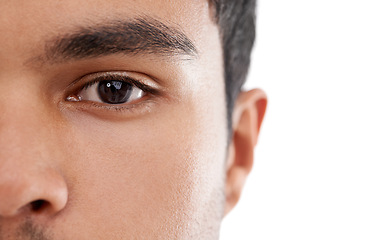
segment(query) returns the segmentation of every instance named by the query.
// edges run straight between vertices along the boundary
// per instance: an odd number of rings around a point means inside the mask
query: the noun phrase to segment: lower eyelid
[[[151,96],[149,97],[145,96],[146,99],[140,101],[132,104],[121,104],[115,105],[103,104],[89,101],[79,102],[74,103],[69,106],[75,110],[89,114],[103,119],[110,120],[115,119],[120,120],[128,120],[128,119],[144,115],[149,113],[153,111],[158,103],[158,101]]]

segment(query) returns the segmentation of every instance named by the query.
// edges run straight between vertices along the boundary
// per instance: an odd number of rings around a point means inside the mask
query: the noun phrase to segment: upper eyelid
[[[81,90],[85,90],[91,86],[99,82],[104,81],[119,81],[128,83],[133,85],[141,89],[142,90],[145,88],[147,88],[147,85],[142,83],[137,80],[127,77],[115,79],[115,76],[105,76],[103,77],[98,77],[85,84],[84,85],[81,89]]]
[[[97,72],[88,74],[81,77],[72,83],[72,86],[77,86],[76,91],[78,92],[84,89],[87,85],[91,86],[92,84],[100,81],[109,80],[120,81],[127,82],[134,85],[142,90],[152,94],[158,94],[160,88],[154,78],[135,72],[115,71],[105,71],[103,72]]]

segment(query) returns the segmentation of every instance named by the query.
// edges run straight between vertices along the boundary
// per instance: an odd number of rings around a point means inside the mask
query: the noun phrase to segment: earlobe
[[[258,136],[265,111],[267,103],[267,98],[264,92],[258,89],[255,89],[247,92],[241,92],[235,104],[232,122],[233,120],[233,136],[229,148],[228,159],[226,167],[226,184],[225,193],[226,197],[225,210],[225,215],[230,212],[237,203],[240,197],[246,178],[251,170],[253,165],[254,155],[254,148],[258,140]]]

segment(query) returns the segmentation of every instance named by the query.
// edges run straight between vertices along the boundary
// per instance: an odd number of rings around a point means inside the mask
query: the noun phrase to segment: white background
[[[292,0],[261,0],[258,9],[258,33],[249,80],[246,88],[259,87],[267,92],[269,104],[256,151],[255,164],[238,206],[224,220],[221,232],[221,240],[314,239],[388,239],[388,0]]]

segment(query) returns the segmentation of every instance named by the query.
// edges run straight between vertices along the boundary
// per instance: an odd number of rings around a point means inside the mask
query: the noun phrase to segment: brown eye
[[[91,101],[100,103],[111,104],[120,104],[129,103],[137,100],[143,97],[145,93],[138,87],[131,83],[123,81],[113,80],[100,80],[87,85],[77,94],[78,101]]]
[[[126,102],[130,97],[132,93],[133,85],[130,84],[126,82],[120,81],[101,81],[98,85],[97,91],[100,98],[104,103],[113,104],[121,104]]]

